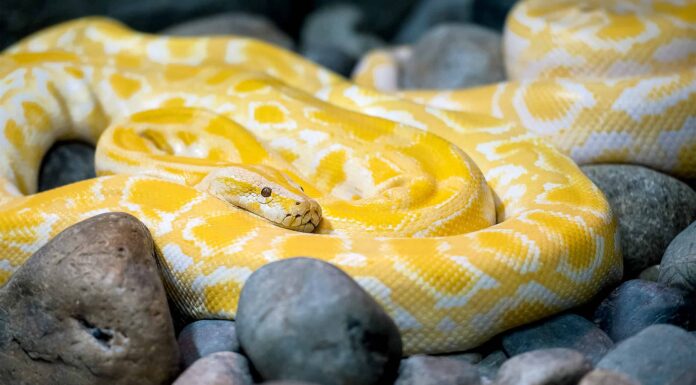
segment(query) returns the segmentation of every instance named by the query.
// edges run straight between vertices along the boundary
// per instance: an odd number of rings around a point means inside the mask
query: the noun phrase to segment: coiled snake
[[[525,0],[518,5],[508,19],[506,39],[508,67],[512,78],[532,78],[472,90],[408,91],[392,95],[349,82],[285,50],[255,40],[237,37],[177,38],[136,33],[109,19],[87,18],[48,28],[14,45],[0,59],[0,283],[4,283],[29,256],[65,227],[99,213],[124,210],[140,218],[153,234],[166,287],[178,308],[196,318],[234,318],[239,291],[248,275],[270,261],[303,255],[327,260],[346,271],[382,304],[399,326],[407,353],[456,351],[473,347],[507,329],[582,303],[622,274],[615,219],[604,197],[569,158],[532,132],[541,133],[578,161],[638,162],[682,177],[696,177],[696,6],[688,0],[654,1],[577,2]],[[56,140],[68,138],[97,142],[97,169],[101,177],[36,194],[37,173],[43,155]],[[379,85],[375,74],[394,64],[389,53],[378,53],[356,78],[363,84]],[[622,78],[597,79],[604,73]]]

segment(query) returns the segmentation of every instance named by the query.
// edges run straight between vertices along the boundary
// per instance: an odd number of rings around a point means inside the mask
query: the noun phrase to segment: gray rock
[[[672,287],[681,289],[691,294],[696,294],[696,222],[694,222],[683,231],[671,242],[664,255],[661,262],[661,270],[659,276],[658,281]]]
[[[659,263],[665,250],[674,237],[696,219],[696,192],[684,183],[667,175],[640,166],[630,165],[596,165],[582,167],[583,171],[606,195],[619,221],[622,254],[624,258],[625,277],[634,277],[647,267]]]
[[[402,360],[399,371],[399,375],[394,385],[480,385],[479,375],[476,367],[464,361],[445,357],[439,357],[423,355],[417,355],[407,358],[409,359]]]
[[[68,228],[59,234],[22,265],[0,291],[0,377],[3,383],[20,384],[168,384],[178,370],[179,359],[177,346],[164,288],[159,276],[154,254],[154,244],[146,227],[134,217],[121,213],[110,213],[96,216]]]
[[[623,374],[605,370],[597,369],[590,372],[584,376],[578,385],[641,385],[635,381],[627,376]]]
[[[401,26],[393,42],[399,44],[409,44],[415,42],[429,29],[439,24],[446,23],[460,23],[469,22],[471,18],[474,0],[420,0],[412,10]]]
[[[82,180],[95,177],[94,158],[95,151],[93,146],[82,142],[60,142],[53,146],[44,157],[41,169],[39,175],[39,191],[44,191]]]
[[[582,353],[570,349],[560,348],[534,350],[511,358],[504,363],[499,370],[495,383],[497,385],[575,385],[587,373],[592,369],[592,365]]]
[[[339,47],[331,45],[316,45],[305,48],[302,52],[302,55],[306,58],[341,75],[348,77],[355,66],[356,60],[354,57],[348,54]]]
[[[464,352],[460,353],[444,354],[439,356],[452,359],[459,360],[467,362],[471,364],[476,364],[480,362],[483,358],[481,354],[476,352]]]
[[[659,274],[660,274],[661,266],[659,265],[654,265],[645,269],[639,274],[638,278],[644,280],[655,282],[658,282]]]
[[[684,330],[675,326],[662,324],[651,326],[620,343],[598,363],[597,368],[610,370],[626,374],[644,385],[664,385],[674,381],[690,369],[696,367],[696,338]]]
[[[501,350],[496,350],[488,355],[480,361],[477,365],[478,371],[483,383],[489,383],[493,381],[497,375],[499,369],[508,359],[507,355]]]
[[[673,380],[665,385],[692,385],[696,384],[696,368],[689,368],[678,377]]]
[[[234,321],[224,320],[199,320],[185,326],[180,333],[178,337],[178,341],[183,367],[187,367],[200,358],[216,352],[239,352],[239,348]]]
[[[180,375],[179,378],[171,385],[252,385],[253,382],[248,363],[246,358],[240,354],[232,352],[216,352],[198,360]]]
[[[159,32],[161,34],[184,36],[211,35],[236,35],[249,37],[259,39],[279,46],[291,50],[293,49],[294,44],[291,38],[283,32],[278,29],[272,22],[263,16],[245,13],[224,13],[190,20],[169,27]]]
[[[290,380],[284,381],[286,380],[281,380],[279,381],[269,381],[261,383],[261,385],[319,385],[315,383],[306,382],[302,381],[296,381]]]
[[[654,324],[667,323],[687,327],[694,322],[694,307],[682,291],[654,282],[636,279],[625,282],[617,288],[606,298],[600,304],[595,311],[594,319],[598,326],[603,330],[616,342],[623,340]]]
[[[270,263],[260,268],[249,277],[240,295],[237,316],[237,331],[240,344],[261,376],[266,380],[287,379],[315,382],[325,385],[369,384],[387,383],[395,378],[402,352],[401,339],[396,325],[375,300],[347,275],[336,267],[322,261],[306,258],[293,258]]]
[[[567,348],[576,350],[584,354],[594,365],[613,347],[613,343],[607,334],[590,321],[580,316],[573,314],[562,314],[531,325],[527,325],[509,332],[502,337],[502,344],[508,356],[515,356],[533,350],[552,348]]]
[[[402,62],[399,81],[401,88],[427,88],[431,89],[454,88],[463,88],[492,83],[504,80],[504,66],[502,55],[500,34],[475,25],[443,24],[429,31],[414,45],[410,59]]]

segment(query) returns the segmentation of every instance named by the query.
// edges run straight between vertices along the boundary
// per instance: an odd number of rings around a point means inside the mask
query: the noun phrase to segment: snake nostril
[[[297,201],[296,200],[295,205],[300,205],[300,203],[301,202]]]

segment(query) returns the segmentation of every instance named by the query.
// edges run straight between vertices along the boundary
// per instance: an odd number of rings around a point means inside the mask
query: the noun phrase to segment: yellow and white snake
[[[255,40],[238,37],[179,38],[139,34],[109,19],[87,18],[45,29],[9,48],[0,59],[0,284],[4,284],[29,256],[65,227],[99,213],[124,210],[140,218],[152,232],[165,285],[178,309],[195,318],[233,318],[243,281],[256,269],[272,261],[299,255],[323,259],[345,270],[383,305],[399,326],[407,353],[457,351],[474,347],[498,333],[582,303],[622,274],[616,222],[604,197],[564,152],[580,162],[636,162],[683,177],[696,177],[696,5],[690,0],[588,2],[525,0],[515,7],[507,22],[506,49],[511,82],[471,90],[382,92],[352,83],[285,50]],[[97,170],[101,177],[36,194],[37,175],[42,156],[56,140],[70,138],[97,143]],[[376,86],[396,65],[393,53],[375,53],[356,77],[358,83]]]

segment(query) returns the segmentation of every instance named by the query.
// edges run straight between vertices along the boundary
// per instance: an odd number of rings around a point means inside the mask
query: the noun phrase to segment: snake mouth
[[[318,203],[312,200],[308,202],[307,207],[285,215],[285,217],[280,220],[278,224],[286,228],[297,231],[306,232],[313,232],[319,224],[322,216],[321,209]]]

